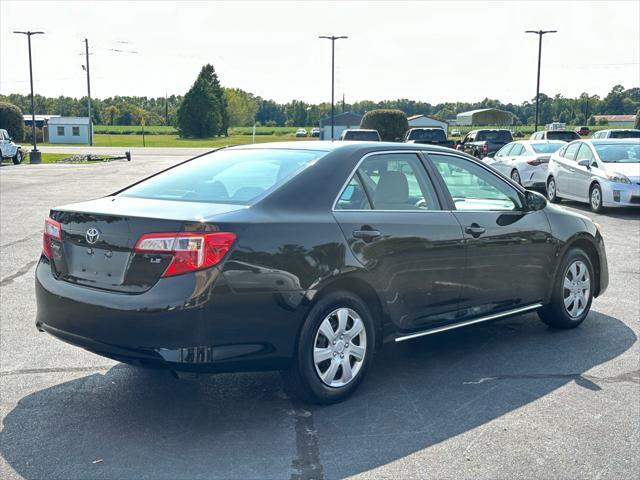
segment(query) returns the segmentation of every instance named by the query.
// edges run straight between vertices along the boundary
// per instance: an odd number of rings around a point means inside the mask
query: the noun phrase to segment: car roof
[[[561,140],[557,140],[549,139],[551,140],[544,139],[540,139],[542,140],[522,140],[511,142],[514,143],[520,143],[529,145],[538,144],[566,144],[567,142]]]
[[[340,150],[348,150],[353,153],[358,150],[366,151],[377,150],[375,151],[390,150],[404,150],[439,151],[453,153],[452,149],[435,145],[393,142],[363,141],[330,141],[306,141],[270,142],[266,143],[242,145],[227,147],[232,150],[257,149],[282,149],[332,152]]]

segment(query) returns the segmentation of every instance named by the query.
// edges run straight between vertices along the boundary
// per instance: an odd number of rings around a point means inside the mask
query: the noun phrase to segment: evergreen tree
[[[177,116],[178,128],[182,137],[206,138],[226,133],[228,126],[228,115],[226,111],[226,103],[223,92],[212,65],[208,64],[203,67],[194,84],[185,96],[178,109]]]

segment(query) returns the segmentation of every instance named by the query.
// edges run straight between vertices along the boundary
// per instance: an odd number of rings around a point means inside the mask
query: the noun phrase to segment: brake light
[[[236,238],[235,233],[225,232],[206,233],[184,232],[177,233],[157,233],[145,234],[138,240],[134,249],[135,253],[142,253],[173,254],[173,259],[161,277],[167,277],[207,268],[219,263],[229,250]]]
[[[53,255],[51,241],[54,240],[61,241],[61,228],[60,223],[50,218],[46,218],[44,227],[43,236],[43,253],[47,258],[52,259]]]
[[[535,159],[533,160],[529,160],[526,162],[530,165],[535,166],[539,166],[541,163],[539,159]]]
[[[534,166],[538,166],[541,164],[545,164],[549,163],[550,157],[551,156],[541,156],[532,160],[528,160],[527,163],[530,165]]]
[[[484,154],[487,154],[489,149],[487,143],[484,143],[482,149]]]

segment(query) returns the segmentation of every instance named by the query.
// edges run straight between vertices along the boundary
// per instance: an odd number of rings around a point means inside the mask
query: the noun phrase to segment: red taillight
[[[527,161],[528,164],[534,166],[538,166],[542,163],[537,159],[533,159],[535,160],[531,160]]]
[[[178,233],[153,233],[143,235],[138,241],[134,249],[136,253],[173,254],[173,259],[161,277],[177,275],[210,267],[220,262],[232,245],[236,237],[235,233],[225,232],[206,233],[180,232]]]
[[[489,149],[488,150],[488,145],[489,144],[485,143],[483,145],[483,153],[486,154],[487,154]]]
[[[61,241],[61,228],[60,223],[50,218],[46,218],[45,221],[43,236],[43,252],[46,257],[52,260],[53,253],[52,251],[51,240]]]

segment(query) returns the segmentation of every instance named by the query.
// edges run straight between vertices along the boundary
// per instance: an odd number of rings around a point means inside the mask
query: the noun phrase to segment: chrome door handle
[[[482,227],[475,223],[471,225],[466,227],[465,230],[466,233],[471,235],[475,238],[479,237],[481,235],[486,232],[486,229]]]
[[[361,230],[357,230],[353,231],[353,237],[356,238],[362,239],[365,241],[370,241],[381,236],[381,234],[379,231],[370,229],[365,229]]]

